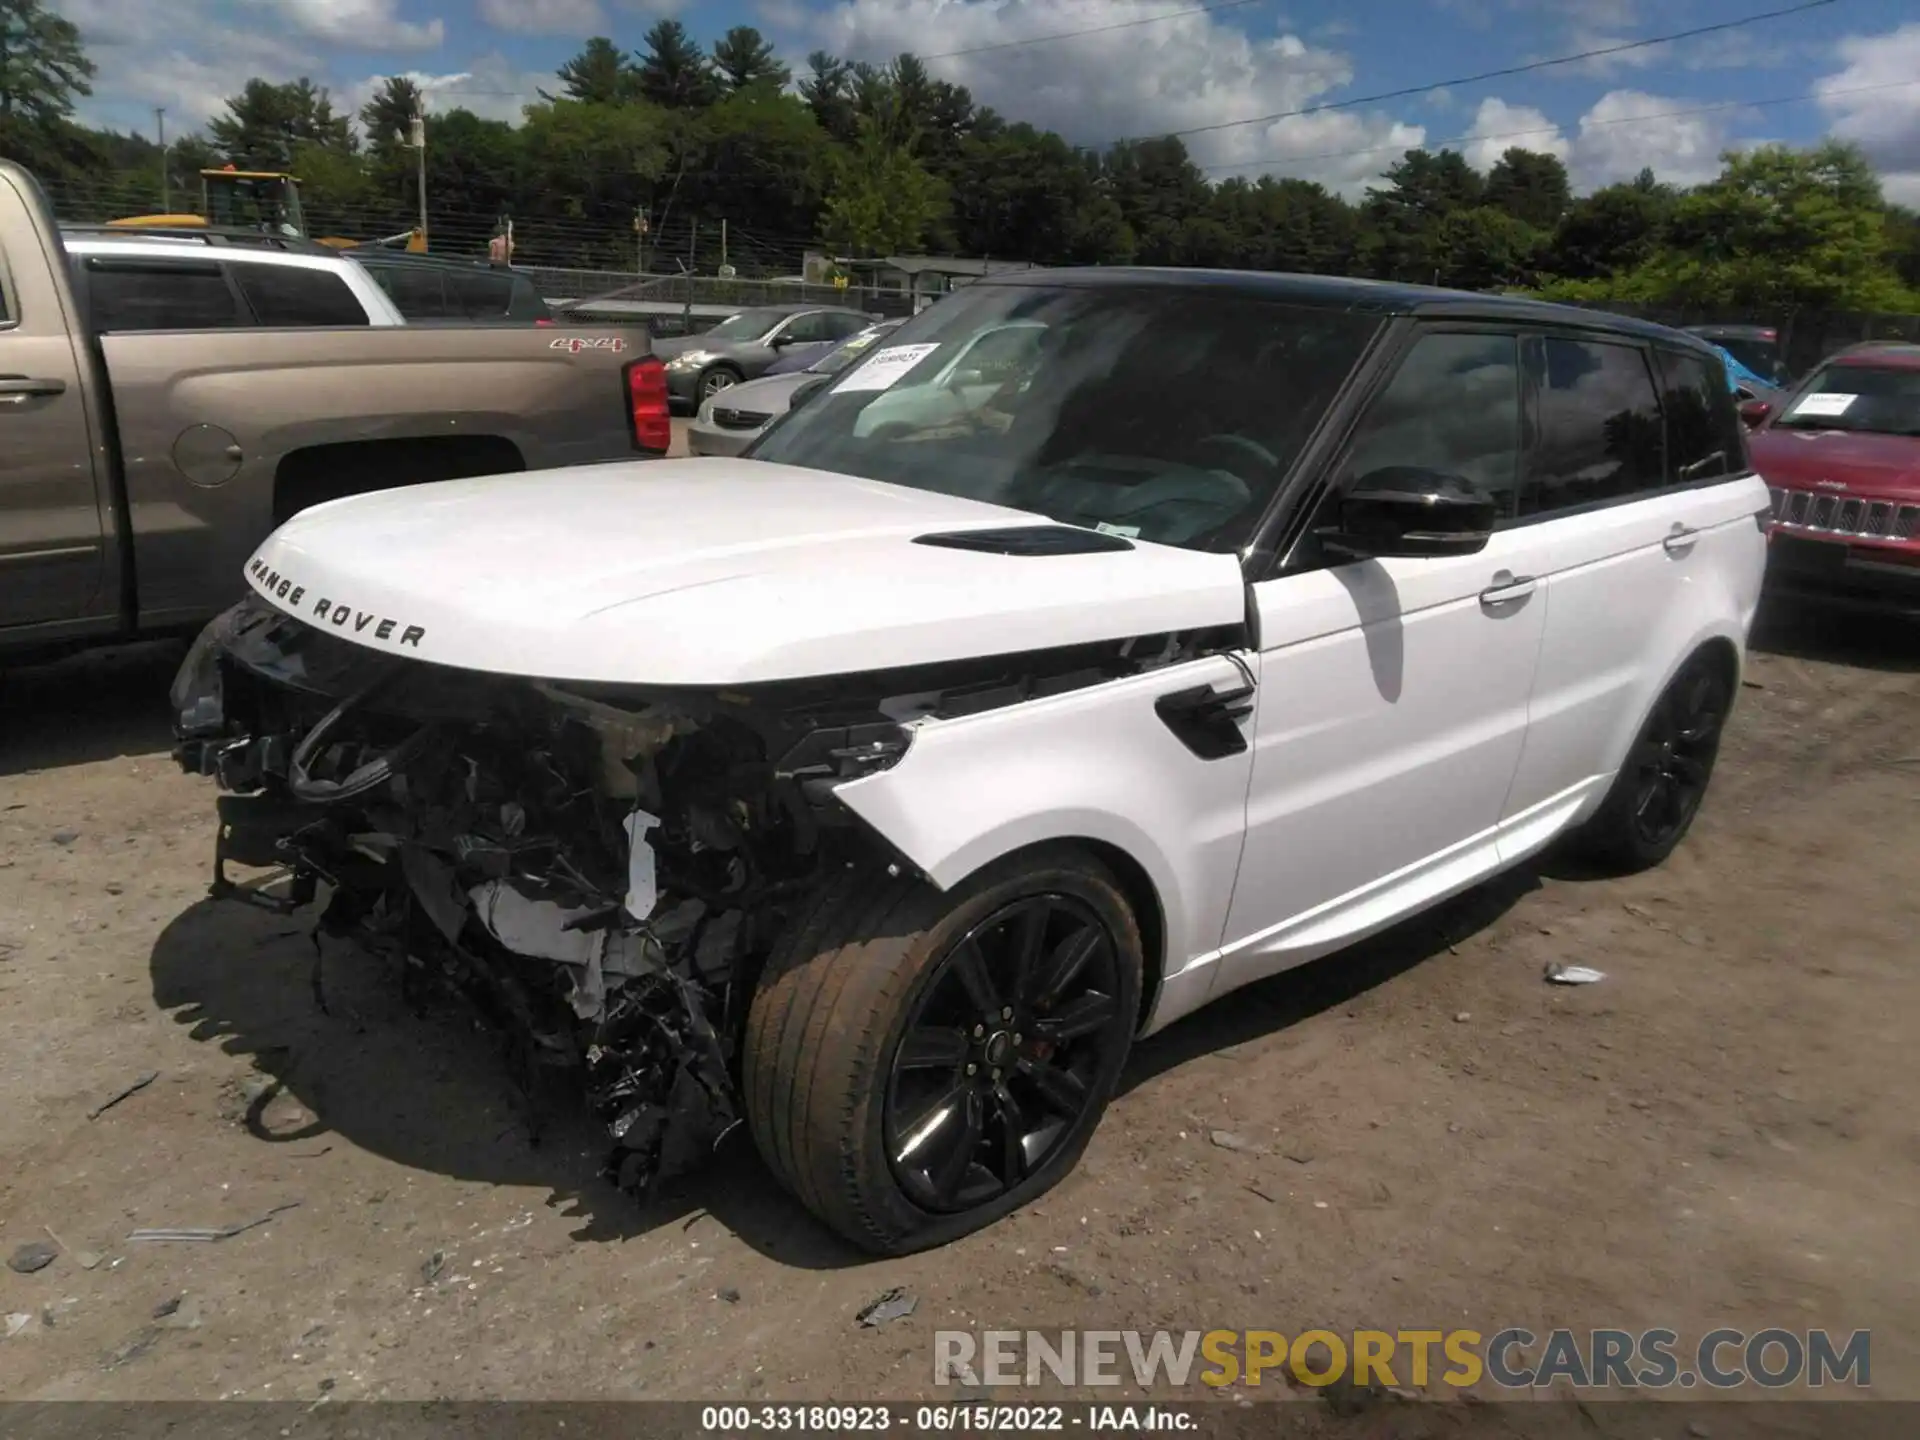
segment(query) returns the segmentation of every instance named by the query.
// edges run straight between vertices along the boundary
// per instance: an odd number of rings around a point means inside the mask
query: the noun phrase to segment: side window
[[[1645,351],[1629,344],[1550,336],[1527,341],[1528,370],[1537,400],[1535,435],[1520,503],[1521,516],[1550,514],[1662,487],[1666,482],[1662,419]]]
[[[1742,474],[1747,468],[1744,432],[1734,400],[1723,381],[1722,368],[1697,355],[1665,350],[1656,352],[1662,377],[1662,398],[1667,428],[1667,477],[1670,483],[1695,483]]]
[[[513,285],[512,277],[478,269],[474,271],[448,275],[448,288],[460,300],[455,311],[472,320],[496,320],[507,317],[511,304]]]
[[[822,338],[830,340],[838,340],[846,338],[867,327],[871,322],[864,316],[851,314],[825,313],[819,317],[823,323],[825,332]]]
[[[835,337],[830,334],[826,323],[829,317],[822,311],[795,316],[779,332],[780,337],[794,344],[816,343]]]
[[[220,265],[206,261],[151,261],[101,258],[87,260],[90,319],[95,330],[101,333],[162,330],[235,328],[245,323]]]
[[[369,272],[393,302],[404,318],[411,320],[434,320],[448,318],[449,310],[442,271],[426,266],[366,266]]]
[[[1392,469],[1425,470],[1462,480],[1500,500],[1503,516],[1514,516],[1520,465],[1520,373],[1516,337],[1506,333],[1440,333],[1426,334],[1416,341],[1389,382],[1364,413],[1349,444],[1345,477],[1356,482],[1377,471]]]
[[[329,271],[284,265],[240,263],[234,266],[234,275],[260,326],[277,327],[335,326],[364,326],[370,323],[365,308],[340,276]]]

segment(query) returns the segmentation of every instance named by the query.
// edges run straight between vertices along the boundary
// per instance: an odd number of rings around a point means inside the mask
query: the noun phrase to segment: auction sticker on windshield
[[[1858,396],[1850,393],[1830,392],[1816,392],[1806,396],[1796,405],[1791,413],[1796,416],[1804,416],[1828,418],[1843,415]]]
[[[887,347],[876,351],[849,373],[835,388],[836,392],[869,391],[882,391],[889,388],[939,347],[938,342]]]

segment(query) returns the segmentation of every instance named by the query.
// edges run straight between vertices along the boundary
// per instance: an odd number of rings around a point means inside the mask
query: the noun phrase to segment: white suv
[[[174,686],[181,764],[222,781],[218,890],[286,909],[331,890],[321,926],[470,993],[529,1061],[572,1068],[615,1139],[611,1173],[641,1192],[744,1119],[774,1175],[833,1228],[874,1251],[901,1252],[960,1236],[1046,1191],[1075,1165],[1137,1039],[1250,981],[1337,949],[1569,836],[1622,868],[1658,864],[1687,831],[1707,786],[1763,577],[1768,491],[1751,473],[1721,360],[1690,336],[1607,315],[1489,297],[1300,276],[1108,270],[1030,273],[970,286],[930,309],[771,428],[748,456],[496,477],[357,496],[304,511],[265,543],[247,569],[255,597],[208,628]],[[946,372],[981,336],[1017,326],[1032,343],[957,391]],[[289,867],[282,881],[235,886],[227,862]]]
[[[367,271],[352,261],[314,245],[267,236],[230,237],[224,232],[165,231],[153,233],[131,230],[70,230],[64,237],[76,298],[97,333],[183,329],[334,326],[397,326],[405,323],[400,311]]]

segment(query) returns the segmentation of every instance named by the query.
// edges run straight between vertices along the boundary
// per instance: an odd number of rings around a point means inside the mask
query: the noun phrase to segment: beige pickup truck
[[[299,509],[346,494],[434,480],[663,455],[671,437],[665,376],[639,332],[615,328],[545,328],[514,322],[449,326],[115,330],[92,324],[53,215],[30,174],[0,161],[0,661],[194,628],[241,595],[243,562],[273,528]],[[239,289],[212,248],[201,250],[198,283]]]

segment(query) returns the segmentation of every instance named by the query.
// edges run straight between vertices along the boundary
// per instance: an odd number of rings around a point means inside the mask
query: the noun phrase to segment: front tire
[[[727,389],[741,383],[742,376],[730,366],[715,366],[701,375],[697,389],[696,407]]]
[[[878,1254],[900,1254],[936,1246],[984,1227],[1053,1188],[1078,1162],[1118,1081],[1138,1014],[1143,958],[1138,925],[1111,874],[1084,852],[1062,847],[1010,858],[944,894],[921,882],[850,868],[793,923],[769,962],[751,1005],[743,1058],[743,1086],[750,1129],[774,1175],[818,1218],[857,1246]]]
[[[1700,651],[1690,657],[1656,701],[1599,811],[1575,835],[1575,845],[1589,859],[1618,874],[1636,873],[1662,864],[1688,833],[1708,789],[1725,723],[1732,707],[1734,679],[1727,664],[1710,651]]]

